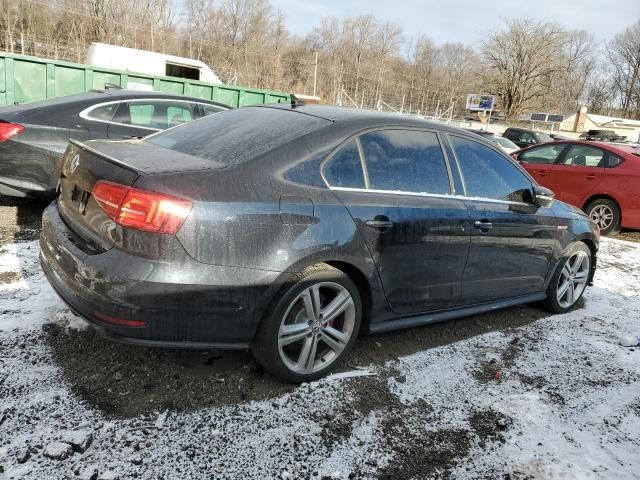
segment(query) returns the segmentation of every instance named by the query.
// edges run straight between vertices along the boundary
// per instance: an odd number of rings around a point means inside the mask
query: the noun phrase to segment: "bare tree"
[[[545,85],[549,85],[552,77],[560,68],[558,52],[567,43],[564,31],[556,25],[527,19],[519,19],[506,22],[506,30],[494,33],[483,43],[482,52],[486,66],[483,72],[484,83],[487,89],[499,96],[502,109],[508,119],[513,119],[535,100],[544,95]]]
[[[610,61],[614,71],[613,81],[620,98],[621,115],[625,116],[633,113],[636,118],[640,118],[640,19],[635,24],[625,30],[621,33],[615,36],[613,40],[607,44],[607,48]]]

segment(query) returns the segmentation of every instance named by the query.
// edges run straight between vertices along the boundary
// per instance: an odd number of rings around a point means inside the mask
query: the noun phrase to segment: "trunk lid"
[[[130,141],[92,141],[84,143],[72,140],[62,158],[62,166],[60,179],[58,204],[61,216],[70,228],[87,243],[88,249],[101,252],[123,243],[123,229],[110,219],[96,202],[91,193],[96,183],[101,180],[131,187],[139,177],[154,174],[216,168],[223,168],[224,165],[166,149],[140,140]]]

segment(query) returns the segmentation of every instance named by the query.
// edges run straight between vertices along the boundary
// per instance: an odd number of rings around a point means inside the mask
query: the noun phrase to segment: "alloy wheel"
[[[584,251],[578,251],[571,256],[564,265],[558,279],[557,290],[557,300],[559,305],[563,308],[569,308],[579,299],[586,287],[590,269],[590,258]]]
[[[281,360],[293,372],[305,374],[315,373],[333,363],[347,346],[354,332],[356,313],[354,301],[347,288],[335,282],[321,282],[308,287],[297,296],[288,308],[282,320],[278,334],[278,348]]]
[[[614,213],[610,207],[606,205],[598,205],[593,208],[589,214],[590,218],[597,224],[601,231],[608,229],[612,224],[614,220]]]

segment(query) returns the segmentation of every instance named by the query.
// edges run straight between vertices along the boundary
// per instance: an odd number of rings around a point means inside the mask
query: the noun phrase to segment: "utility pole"
[[[317,78],[318,58],[318,53],[316,50],[315,55],[314,75],[313,90],[313,96],[316,96],[316,86]]]

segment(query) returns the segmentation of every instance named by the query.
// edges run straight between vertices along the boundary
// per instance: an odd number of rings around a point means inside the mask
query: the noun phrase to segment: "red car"
[[[554,191],[556,198],[581,208],[591,217],[604,235],[617,231],[622,227],[640,229],[640,148],[629,146],[590,141],[557,141],[523,149],[511,154],[542,185]]]

